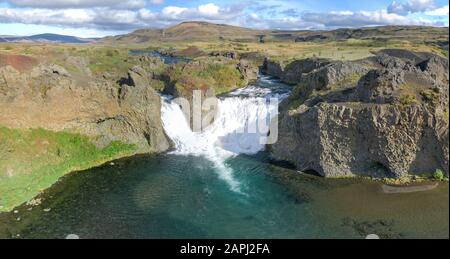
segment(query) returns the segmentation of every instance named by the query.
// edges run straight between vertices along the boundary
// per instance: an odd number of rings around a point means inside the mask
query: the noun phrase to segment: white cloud
[[[431,16],[449,16],[449,5],[446,6],[429,11],[425,12],[426,15]]]
[[[237,11],[233,9],[227,8],[222,8],[212,3],[208,3],[210,4],[201,5],[196,8],[188,8],[172,6],[165,7],[162,11],[164,18],[172,19],[173,20],[177,19],[186,20],[197,20],[224,21],[229,19],[233,19],[240,14],[242,10]]]
[[[6,24],[11,23],[34,25],[44,25],[62,28],[80,28],[101,31],[128,31],[143,28],[167,27],[185,21],[195,20],[229,24],[262,29],[285,29],[289,30],[306,29],[329,29],[343,27],[356,27],[390,25],[432,25],[441,26],[449,23],[444,21],[435,19],[425,16],[421,18],[403,15],[386,10],[372,11],[348,11],[344,10],[329,12],[294,12],[299,15],[270,16],[254,11],[245,11],[245,6],[241,5],[223,7],[210,3],[190,8],[175,6],[168,6],[159,11],[153,11],[147,8],[104,7],[76,8],[38,8],[6,7],[0,8],[0,23]],[[448,6],[441,8],[436,8],[425,11],[425,15],[436,16],[448,15]],[[425,3],[430,0],[413,0],[408,3],[415,4],[415,10],[418,10],[417,2]],[[86,3],[93,4],[100,1],[77,0]],[[47,0],[41,0],[42,3],[51,2]],[[126,4],[134,1],[121,1]],[[154,0],[150,2],[161,2],[161,0]],[[421,10],[426,7],[421,6]],[[105,0],[117,2],[113,0]]]
[[[169,7],[165,7],[162,11],[162,14],[174,18],[181,15],[190,9],[186,8],[179,7],[173,6],[167,6]]]
[[[252,13],[251,12],[250,17],[254,19],[259,19],[259,18],[258,14],[254,13]]]
[[[74,28],[85,28],[120,31],[136,29],[146,27],[163,27],[184,21],[193,20],[201,20],[213,22],[224,23],[232,21],[238,16],[243,15],[242,11],[231,8],[221,8],[214,4],[206,4],[193,8],[188,8],[173,6],[166,7],[159,12],[153,12],[147,8],[133,9],[120,9],[104,7],[86,8],[50,9],[44,8],[0,8],[0,23],[13,23],[45,25]]]
[[[94,19],[95,15],[92,11],[82,9],[66,9],[62,10],[32,9],[20,9],[0,8],[0,22],[4,23],[11,22],[29,24],[50,24],[73,25],[73,26],[82,25],[90,22]]]
[[[354,15],[354,12],[350,11],[331,11],[330,14],[341,15]]]
[[[437,6],[434,0],[408,0],[407,2],[401,3],[394,1],[387,7],[388,13],[393,13],[401,15],[407,15],[411,13],[425,12],[426,11],[432,10],[437,8]]]
[[[198,11],[203,14],[206,15],[218,15],[219,13],[220,8],[216,5],[212,3],[210,3],[205,5],[201,5],[198,7]]]
[[[390,13],[385,10],[380,10],[378,11],[369,11],[330,13],[325,14],[321,13],[305,13],[302,17],[304,22],[310,22],[319,24],[323,24],[324,26],[333,28],[340,27],[358,27],[371,26],[394,25],[433,25],[435,24],[431,21],[423,19],[414,19],[394,13]],[[324,16],[327,19],[323,19]]]
[[[162,4],[165,0],[4,0],[1,2],[7,2],[15,6],[21,7],[40,8],[58,9],[65,8],[77,8],[100,7],[109,7],[129,9],[136,9],[145,7],[147,3],[156,4]]]

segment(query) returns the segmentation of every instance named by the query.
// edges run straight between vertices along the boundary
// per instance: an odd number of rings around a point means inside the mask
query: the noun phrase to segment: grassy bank
[[[372,54],[383,49],[404,49],[419,52],[430,52],[445,56],[448,56],[448,51],[443,51],[441,48],[421,42],[400,41],[396,40],[389,40],[381,42],[376,40],[357,40],[351,39],[349,40],[317,42],[268,42],[264,44],[258,43],[240,43],[225,41],[199,42],[179,42],[176,44],[165,44],[157,43],[133,46],[136,49],[146,48],[151,49],[164,49],[168,51],[183,52],[187,49],[195,48],[204,53],[219,52],[235,52],[240,54],[257,53],[265,57],[269,57],[273,60],[290,62],[289,61],[314,57],[345,61],[362,59],[374,55]]]
[[[186,64],[180,64],[168,68],[164,73],[166,78],[173,84],[174,84],[177,90],[181,95],[186,97],[192,95],[193,90],[200,90],[205,91],[212,88],[217,95],[231,91],[245,85],[245,82],[242,78],[242,76],[236,68],[237,62],[232,60],[228,61],[218,61],[213,58],[199,58],[194,62]]]
[[[41,129],[25,130],[19,130],[0,127],[0,212],[10,211],[15,207],[23,203],[28,201],[55,183],[62,176],[73,171],[83,170],[100,165],[108,161],[122,157],[132,155],[135,151],[134,145],[126,145],[115,141],[105,148],[101,149],[92,144],[88,137],[70,133],[62,132],[53,132]]]

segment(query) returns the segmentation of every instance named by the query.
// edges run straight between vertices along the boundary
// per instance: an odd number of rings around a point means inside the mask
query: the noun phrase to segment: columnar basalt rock
[[[302,76],[292,96],[284,104],[280,116],[279,141],[269,148],[274,159],[291,162],[300,170],[311,170],[325,177],[336,177],[356,175],[366,175],[376,177],[393,177],[398,178],[410,175],[433,172],[437,169],[443,169],[448,175],[449,169],[448,69],[448,59],[431,54],[403,52],[401,56],[397,51],[395,57],[385,54],[390,52],[379,53],[378,57],[352,63],[333,62]],[[347,76],[330,76],[337,70],[339,75],[366,72],[357,83],[342,79]],[[334,80],[310,80],[310,78],[331,78]],[[337,68],[348,67],[342,70],[329,68],[330,66]],[[345,74],[341,71],[352,71]]]

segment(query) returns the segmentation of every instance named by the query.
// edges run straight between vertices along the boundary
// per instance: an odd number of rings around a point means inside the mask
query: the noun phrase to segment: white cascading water
[[[175,144],[175,154],[186,155],[202,156],[213,162],[219,174],[219,177],[228,183],[231,189],[237,192],[241,192],[240,185],[238,181],[233,177],[233,170],[226,165],[226,160],[240,154],[245,154],[252,155],[264,150],[265,145],[261,143],[261,138],[267,136],[269,132],[268,126],[270,122],[278,113],[278,104],[269,102],[270,91],[252,86],[233,92],[229,97],[218,100],[217,115],[213,123],[201,132],[193,132],[182,110],[178,104],[163,97],[162,112],[162,116],[163,126],[167,134]],[[260,120],[264,120],[267,128],[262,130],[259,126]],[[257,96],[265,95],[265,97],[257,97]],[[248,95],[243,98],[242,95]]]

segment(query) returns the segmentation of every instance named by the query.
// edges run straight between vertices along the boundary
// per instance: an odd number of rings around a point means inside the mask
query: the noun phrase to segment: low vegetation
[[[399,102],[400,100],[400,106],[402,109],[406,108],[415,104],[420,104],[420,102],[415,95],[409,94],[402,94],[400,97]]]
[[[438,100],[440,95],[438,91],[435,89],[428,89],[421,92],[422,97],[427,101],[433,102]]]
[[[7,45],[3,48],[0,48],[0,54],[9,55],[24,55],[37,60],[41,63],[50,63],[60,65],[69,71],[73,76],[86,77],[86,69],[89,68],[93,76],[99,76],[106,72],[111,74],[120,73],[126,73],[130,67],[138,63],[132,59],[128,59],[129,55],[129,48],[88,45],[71,45],[45,44],[29,43],[31,44],[21,44]]]
[[[236,68],[236,62],[231,60],[222,61],[211,58],[202,58],[189,63],[181,63],[167,69],[164,74],[168,81],[172,84],[174,84],[179,93],[184,96],[190,96],[193,90],[200,90],[205,91],[210,88],[214,89],[215,93],[219,95],[233,90],[239,87],[243,86],[244,82],[240,73]]]
[[[433,174],[433,178],[438,181],[442,181],[446,179],[445,173],[440,169],[437,169]]]
[[[437,169],[435,172],[429,173],[422,173],[413,175],[409,175],[399,178],[385,178],[381,180],[386,184],[393,185],[409,185],[415,183],[419,183],[433,181],[444,182],[448,181],[448,177],[445,174],[441,169]]]
[[[315,92],[311,87],[304,83],[301,83],[295,87],[290,97],[289,108],[290,109],[295,109],[302,105],[305,101],[312,97],[313,97],[314,92]]]
[[[191,50],[195,49],[197,54],[201,52],[205,54],[213,52],[235,52],[244,55],[251,53],[257,53],[270,58],[275,61],[285,61],[289,62],[295,60],[309,58],[323,58],[346,61],[362,59],[371,56],[376,52],[388,48],[397,48],[420,52],[432,52],[444,56],[441,48],[433,45],[416,42],[393,40],[374,40],[368,39],[360,40],[350,39],[350,40],[315,42],[293,42],[291,41],[259,43],[255,42],[248,42],[242,43],[230,41],[190,42],[177,42],[177,44],[171,44],[151,43],[147,45],[140,45],[136,44],[134,48],[162,49],[176,53],[182,53],[187,49]]]
[[[136,151],[134,145],[128,145],[117,142],[113,142],[108,146],[104,148],[98,148],[92,143],[90,138],[75,134],[64,132],[54,132],[41,129],[23,130],[11,129],[0,127],[0,211],[9,211],[15,207],[31,199],[54,183],[61,177],[69,172],[87,169],[96,166],[100,165],[108,161],[133,154]]]

